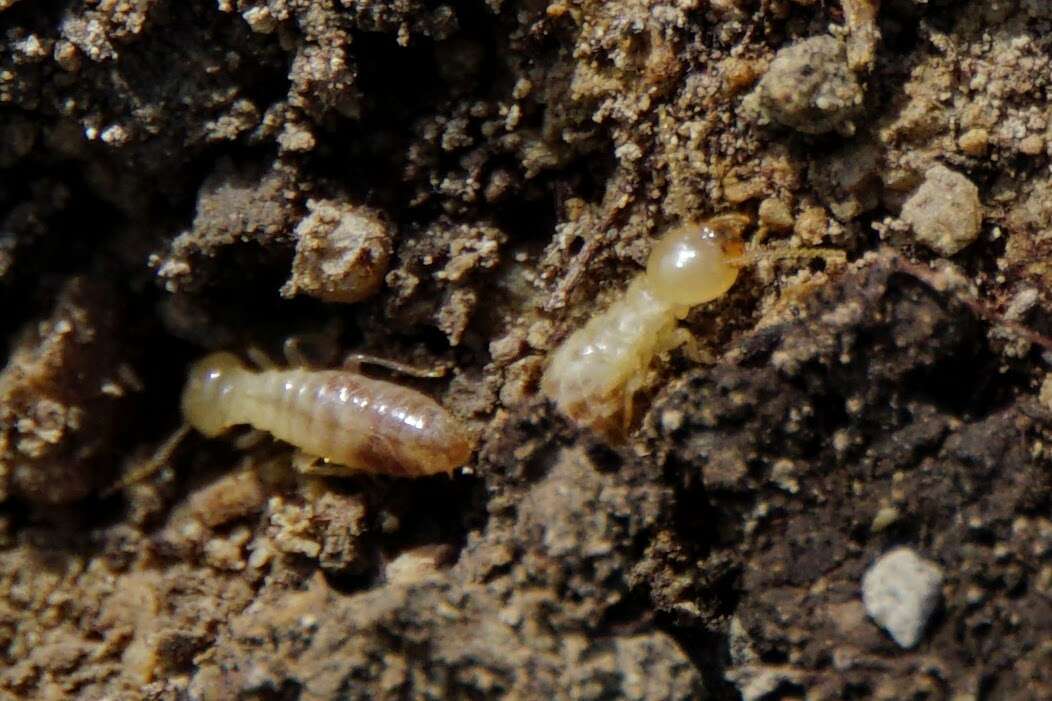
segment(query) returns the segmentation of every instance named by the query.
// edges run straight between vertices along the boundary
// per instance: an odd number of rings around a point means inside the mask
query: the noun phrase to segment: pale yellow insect
[[[252,370],[231,353],[211,353],[192,366],[182,397],[182,409],[186,422],[207,436],[216,436],[235,425],[248,424],[295,446],[312,459],[297,461],[297,467],[313,473],[339,475],[366,472],[413,477],[452,471],[469,460],[474,449],[474,438],[465,425],[430,397],[395,383],[372,379],[348,369],[322,370],[304,368]]]
[[[740,238],[750,220],[745,215],[730,214],[680,225],[656,242],[645,270],[632,281],[624,295],[566,339],[552,355],[541,382],[541,389],[570,419],[617,437],[631,420],[633,395],[643,386],[646,371],[655,356],[672,349],[690,339],[690,333],[677,325],[693,307],[724,295],[736,281],[740,268],[760,258],[793,257],[820,257],[843,260],[843,252],[825,249],[746,252]]]

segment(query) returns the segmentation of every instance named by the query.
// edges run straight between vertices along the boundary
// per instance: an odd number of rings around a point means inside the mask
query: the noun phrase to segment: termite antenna
[[[283,344],[283,351],[286,361],[290,367],[299,367],[313,369],[328,367],[332,366],[337,357],[336,337],[331,334],[332,324],[331,326],[320,333],[303,336],[298,335],[287,338]]]
[[[148,478],[168,464],[174,452],[189,433],[191,425],[184,423],[176,430],[157,448],[152,456],[142,465],[134,469],[102,492],[102,496],[106,497],[123,490]]]
[[[379,366],[398,373],[419,378],[436,378],[443,377],[449,369],[445,366],[429,369],[419,368],[403,363],[371,355],[359,353],[352,353],[345,357],[343,367],[350,369],[356,369],[363,364]]]
[[[744,267],[760,261],[770,260],[814,258],[819,258],[831,263],[843,264],[847,262],[847,256],[845,252],[837,249],[825,247],[806,247],[802,248],[784,248],[755,250],[748,250],[737,256],[727,259],[729,264],[738,267]]]

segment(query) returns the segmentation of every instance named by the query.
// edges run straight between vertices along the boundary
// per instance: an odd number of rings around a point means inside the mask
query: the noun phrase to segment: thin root
[[[933,289],[940,292],[949,292],[956,299],[967,307],[977,316],[994,325],[1007,329],[1021,338],[1046,350],[1052,351],[1052,339],[1037,332],[1019,323],[1009,320],[971,295],[959,289],[949,289],[945,280],[938,277],[938,273],[922,265],[911,262],[896,253],[894,257],[895,263],[899,269],[921,281]]]

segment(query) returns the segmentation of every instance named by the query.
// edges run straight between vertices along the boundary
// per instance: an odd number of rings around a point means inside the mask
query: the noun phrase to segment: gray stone
[[[912,648],[919,642],[930,617],[939,603],[943,576],[942,570],[935,564],[922,558],[909,548],[901,547],[885,553],[872,564],[863,577],[862,584],[863,603],[868,615],[890,634],[897,644],[904,648]]]

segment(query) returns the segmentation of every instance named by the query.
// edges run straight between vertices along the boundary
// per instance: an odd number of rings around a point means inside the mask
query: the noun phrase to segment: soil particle
[[[903,206],[901,218],[912,227],[916,239],[941,255],[948,257],[956,254],[976,240],[980,232],[983,214],[977,187],[966,177],[941,165],[936,165],[926,172],[924,182]]]
[[[845,17],[845,23],[848,31],[847,46],[848,61],[853,71],[861,71],[871,69],[876,56],[876,50],[880,37],[880,31],[877,20],[881,0],[842,0],[841,4]]]
[[[986,129],[976,128],[967,131],[959,137],[958,143],[962,151],[968,155],[976,157],[982,156],[986,153],[989,143],[989,134]]]
[[[81,499],[105,481],[108,472],[100,463],[112,450],[112,442],[132,396],[142,388],[122,348],[116,292],[104,284],[83,278],[73,278],[64,285],[49,318],[42,322],[33,322],[23,329],[5,368],[0,373],[0,500],[12,494],[37,503],[64,503]]]
[[[908,548],[900,547],[880,556],[867,570],[862,579],[862,598],[867,613],[890,634],[897,644],[904,648],[912,648],[919,642],[930,617],[939,603],[943,573],[937,565],[922,558]]]
[[[848,64],[845,46],[840,40],[830,36],[817,36],[796,43],[782,49],[777,53],[757,87],[756,98],[759,108],[767,119],[807,134],[822,134],[835,129],[847,133],[852,133],[854,129],[851,119],[860,112],[865,90]]]
[[[392,236],[389,228],[375,211],[330,201],[310,200],[306,203],[310,214],[300,222],[295,231],[296,251],[292,266],[292,275],[280,292],[285,296],[307,294],[329,302],[353,303],[369,297],[378,290],[386,274],[392,246]]]

